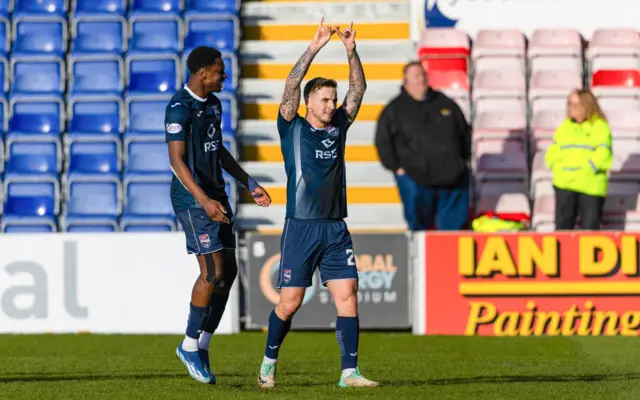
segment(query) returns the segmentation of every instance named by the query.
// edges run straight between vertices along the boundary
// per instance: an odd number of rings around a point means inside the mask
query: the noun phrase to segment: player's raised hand
[[[268,207],[271,203],[271,199],[265,189],[259,186],[251,193],[251,194],[257,204],[262,207]]]
[[[337,32],[335,30],[333,27],[324,25],[324,17],[322,17],[321,21],[315,34],[311,42],[312,50],[317,51],[326,45],[330,40],[333,34]]]
[[[227,210],[220,202],[210,199],[203,206],[205,210],[207,215],[215,222],[223,223],[227,224],[229,223],[229,219],[226,214]]]
[[[347,51],[352,51],[356,48],[355,40],[356,32],[353,28],[353,22],[351,22],[349,27],[341,31],[339,26],[336,26],[335,29],[336,33],[338,34],[344,45]]]

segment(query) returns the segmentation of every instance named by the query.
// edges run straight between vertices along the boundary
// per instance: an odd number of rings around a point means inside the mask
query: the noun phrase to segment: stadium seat
[[[183,29],[179,18],[170,14],[168,15],[156,15],[149,17],[134,17],[130,18],[131,34],[129,46],[129,52],[147,52],[158,53],[162,52],[177,53],[182,51],[183,45]]]
[[[118,224],[106,219],[102,220],[87,220],[83,218],[79,219],[75,218],[65,218],[62,222],[64,232],[73,233],[107,233],[116,232],[119,230]]]
[[[198,14],[210,14],[214,13],[233,14],[238,14],[240,7],[240,0],[218,0],[214,1],[204,0],[186,0],[186,4],[185,11],[187,15]]]
[[[518,30],[512,29],[482,29],[477,33],[473,43],[472,56],[474,62],[480,59],[489,57],[512,58],[525,58],[525,36]]]
[[[222,117],[221,128],[225,131],[235,131],[237,126],[237,103],[235,97],[232,96],[225,93],[218,93],[217,96],[221,102],[223,112],[222,113]]]
[[[613,142],[612,150],[613,156],[613,163],[610,172],[610,180],[631,180],[640,181],[640,142],[636,140],[617,140]]]
[[[433,89],[449,93],[453,95],[456,94],[459,96],[463,95],[464,96],[469,97],[469,78],[465,72],[457,70],[448,71],[438,70],[429,71],[429,84]]]
[[[56,177],[61,170],[62,162],[62,154],[59,139],[48,136],[41,137],[35,136],[8,138],[6,145],[6,172],[9,174],[27,174],[50,175]]]
[[[5,216],[28,217],[43,217],[54,218],[59,212],[59,184],[57,178],[44,175],[15,175],[7,175],[4,181],[5,189],[5,204],[3,209]]]
[[[62,18],[48,19],[43,20],[41,17],[23,17],[14,20],[15,27],[14,42],[12,51],[13,55],[28,55],[47,54],[54,55],[59,57],[63,56],[67,49],[67,24],[66,20]]]
[[[111,15],[124,16],[127,10],[127,0],[76,0],[72,2],[73,6],[73,16],[77,17],[103,15]]]
[[[489,140],[480,140],[475,142],[474,147],[474,170],[476,171],[477,181],[481,182],[493,180],[509,180],[526,182],[528,177],[528,165],[525,144],[518,140],[506,139],[494,139]]]
[[[496,97],[501,98],[520,98],[524,96],[526,92],[526,85],[524,72],[509,70],[504,71],[498,70],[488,70],[480,73],[475,76],[473,86],[474,88],[472,96],[475,101],[482,98]]]
[[[65,117],[64,102],[58,97],[12,97],[10,103],[11,117],[9,121],[9,135],[18,134],[47,134],[57,136],[61,135],[64,125]]]
[[[118,138],[109,136],[95,137],[82,136],[69,139],[65,153],[67,154],[65,169],[70,173],[89,174],[120,173],[122,161],[121,154],[121,146]]]
[[[99,53],[112,53],[121,54],[127,50],[127,41],[125,35],[126,27],[126,23],[123,17],[115,15],[105,15],[107,16],[79,17],[73,20],[73,24],[74,32],[72,44],[72,54],[88,53],[90,54]]]
[[[170,187],[171,177],[167,176],[161,176],[159,177],[146,177],[138,179],[124,179],[125,197],[125,203],[121,223],[123,230],[127,231],[127,227],[134,225],[160,225],[169,227],[175,231],[175,219],[170,197]]]
[[[512,110],[503,112],[497,111],[483,112],[475,115],[474,125],[473,140],[494,139],[505,139],[509,138],[515,140],[526,142],[527,138],[527,117],[525,113]]]
[[[630,97],[617,97],[597,96],[601,108],[606,115],[614,110],[631,110],[640,109],[640,98]]]
[[[592,61],[599,56],[624,56],[626,55],[637,56],[640,51],[640,37],[637,30],[633,29],[596,29],[593,33],[586,54],[587,60]]]
[[[0,17],[7,18],[8,18],[9,14],[14,11],[13,10],[15,5],[15,0],[0,0]]]
[[[602,56],[594,59],[591,63],[590,70],[587,72],[591,75],[596,72],[602,70],[635,70],[640,69],[640,57],[630,56]]]
[[[503,70],[513,71],[524,74],[526,71],[526,63],[524,58],[507,56],[492,56],[490,57],[481,57],[474,61],[473,66],[474,74],[478,74],[485,71],[496,70]]]
[[[533,114],[530,125],[531,131],[531,135],[532,147],[537,148],[537,142],[541,140],[550,140],[559,126],[566,118],[566,112],[563,110],[542,110],[544,111],[539,111]]]
[[[128,112],[128,122],[127,124],[128,132],[137,134],[144,133],[160,134],[164,133],[164,126],[165,110],[172,95],[152,95],[150,96],[128,96],[125,101]]]
[[[67,5],[67,0],[15,0],[14,13],[15,16],[35,15],[52,16],[61,16],[66,17]]]
[[[599,70],[593,75],[591,84],[593,93],[599,98],[610,97],[619,98],[628,97],[636,98],[640,97],[640,71],[636,70]]]
[[[57,59],[46,56],[16,56],[11,59],[12,80],[11,87],[12,95],[60,95],[64,92],[66,76],[63,62]]]
[[[516,213],[531,216],[531,207],[528,195],[528,188],[523,183],[515,182],[489,182],[483,184],[479,193],[476,208],[476,215],[480,215],[488,212],[507,213],[511,214]]]
[[[570,71],[578,74],[582,76],[583,74],[583,63],[582,58],[565,56],[547,56],[535,58],[529,62],[530,72],[532,75],[540,71]]]
[[[35,218],[13,217],[9,216],[2,219],[0,223],[0,230],[4,233],[11,234],[20,233],[25,234],[48,233],[54,233],[58,231],[57,227],[53,218],[46,217],[44,218]]]
[[[11,24],[8,18],[3,15],[0,8],[0,55],[6,58],[11,49],[12,45],[12,31]]]
[[[141,136],[130,136],[126,139],[124,144],[125,154],[125,162],[124,169],[125,175],[138,174],[171,175],[171,171],[167,148],[164,135],[143,135]]]
[[[159,222],[153,221],[133,221],[129,219],[124,219],[123,226],[123,232],[166,232],[175,231],[174,227],[170,224],[166,223],[164,224]]]
[[[581,59],[582,55],[582,39],[579,32],[574,29],[564,28],[566,29],[538,29],[533,32],[529,41],[527,56],[533,64],[536,59],[546,57],[563,56],[577,58]]]
[[[9,61],[4,57],[0,55],[0,99],[6,101],[5,97],[5,93],[9,91],[10,87],[10,78]]]
[[[614,109],[607,112],[606,115],[614,142],[617,139],[625,139],[640,140],[640,109],[632,109],[628,110],[622,109]]]
[[[75,96],[70,98],[69,105],[70,120],[69,123],[69,133],[71,136],[85,134],[105,134],[118,135],[123,131],[124,125],[123,111],[124,107],[123,102],[120,97],[89,97]]]
[[[222,15],[190,16],[185,17],[185,23],[187,34],[184,44],[185,51],[188,52],[197,47],[205,45],[214,47],[221,51],[235,52],[239,46],[239,23],[236,16],[220,14]]]
[[[175,55],[149,54],[151,55],[130,55],[126,57],[127,74],[129,79],[127,85],[129,93],[134,94],[157,93],[169,93],[173,94],[181,85],[180,66],[179,58]]]
[[[120,96],[124,89],[124,63],[122,59],[119,55],[103,54],[99,55],[83,55],[70,57],[70,79],[69,84],[72,95],[81,94],[101,94],[116,95]]]
[[[423,65],[427,71],[440,70],[459,70],[467,72],[469,68],[470,44],[470,40],[467,34],[462,30],[451,28],[439,28],[437,29],[423,29],[418,44],[418,55]]]
[[[582,76],[576,72],[559,70],[560,71],[540,71],[533,74],[530,81],[529,88],[529,103],[532,108],[535,108],[535,103],[547,101],[547,99],[555,99],[559,98],[565,101],[570,93],[575,89],[579,89],[583,87]]]
[[[543,233],[555,232],[555,198],[552,191],[543,193],[535,198],[534,202],[534,206],[531,224],[533,230]]]
[[[130,10],[132,15],[134,16],[138,14],[156,14],[163,13],[176,15],[182,12],[181,7],[184,0],[131,0]]]
[[[623,182],[613,181],[608,184],[607,195],[604,206],[604,218],[610,221],[629,221],[640,222],[640,204],[639,200],[640,194],[640,185],[638,182],[628,181]]]
[[[98,226],[103,227],[107,226],[116,231],[118,226],[117,220],[122,210],[122,189],[118,176],[108,174],[94,175],[70,174],[67,179],[64,213],[64,224],[68,230],[70,226]]]

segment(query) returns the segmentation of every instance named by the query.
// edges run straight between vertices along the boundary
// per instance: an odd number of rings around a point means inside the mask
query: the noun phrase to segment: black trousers
[[[556,230],[571,230],[575,229],[577,216],[580,215],[580,228],[586,230],[599,230],[601,226],[605,197],[593,196],[554,187],[555,193],[555,220]]]

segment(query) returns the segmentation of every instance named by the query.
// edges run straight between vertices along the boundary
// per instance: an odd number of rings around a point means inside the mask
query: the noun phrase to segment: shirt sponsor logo
[[[214,139],[213,138],[216,132],[216,128],[215,128],[214,124],[210,124],[210,125],[208,129],[207,134],[210,139]]]
[[[166,124],[166,129],[167,133],[172,134],[176,134],[182,131],[182,127],[180,124],[176,123],[169,123],[171,124]]]

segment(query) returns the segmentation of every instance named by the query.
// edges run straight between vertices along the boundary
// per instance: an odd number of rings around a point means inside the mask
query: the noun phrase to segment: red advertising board
[[[532,233],[518,234],[431,233],[425,235],[425,284],[424,333],[442,335],[552,336],[601,336],[622,335],[637,336],[640,325],[640,277],[638,261],[639,233],[601,231],[545,234]]]

